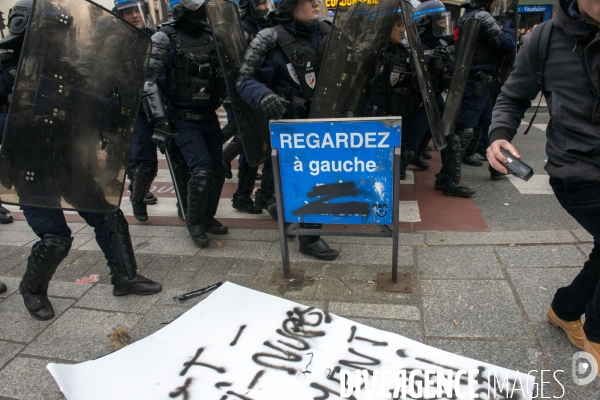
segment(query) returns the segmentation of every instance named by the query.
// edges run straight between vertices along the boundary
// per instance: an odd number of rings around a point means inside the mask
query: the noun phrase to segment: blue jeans
[[[600,181],[583,181],[564,180],[551,177],[550,183],[557,198],[561,205],[594,239],[594,246],[589,256],[589,260],[585,262],[583,268],[569,286],[558,289],[553,299],[552,306],[557,316],[565,321],[574,321],[578,319],[585,313],[584,331],[588,340],[600,344],[600,247],[599,243],[600,237]]]

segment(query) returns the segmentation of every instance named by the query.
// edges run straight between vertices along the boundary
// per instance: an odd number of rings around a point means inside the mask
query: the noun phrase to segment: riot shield
[[[270,157],[270,133],[268,119],[262,111],[253,109],[240,97],[236,89],[236,80],[247,46],[238,11],[236,5],[226,0],[210,0],[207,4],[207,14],[212,28],[223,73],[235,118],[248,162],[252,166],[257,166]]]
[[[431,130],[434,145],[437,150],[443,149],[446,145],[445,138],[443,134],[441,120],[427,65],[417,28],[414,19],[414,10],[411,4],[405,0],[400,0],[400,6],[405,26],[405,32],[409,42],[415,71],[417,75],[423,104],[427,114]]]
[[[519,5],[519,0],[502,0],[497,2],[496,6],[492,13],[501,26],[509,19],[514,21],[515,25],[514,24],[515,33],[518,32],[519,26],[519,15],[518,11]],[[495,99],[499,93],[501,87],[508,79],[514,68],[514,64],[516,60],[517,50],[517,45],[511,54],[506,54],[500,57],[498,61],[497,81],[496,86],[493,90],[493,99],[495,104]]]
[[[463,27],[455,63],[449,88],[442,120],[442,128],[444,136],[449,135],[453,130],[460,107],[466,84],[466,82],[473,56],[478,36],[482,21],[474,18],[468,18]]]
[[[377,4],[357,3],[347,10],[343,10],[337,7],[335,18],[318,80],[314,98],[310,113],[310,118],[340,118],[365,116],[369,90],[373,83],[379,62],[387,45],[398,11],[399,0],[382,0]]]
[[[151,46],[151,40],[135,27],[115,17],[107,10],[87,0],[36,0],[31,12],[18,68],[0,155],[0,195],[3,203],[68,210],[110,212],[118,208],[121,200],[127,164]]]

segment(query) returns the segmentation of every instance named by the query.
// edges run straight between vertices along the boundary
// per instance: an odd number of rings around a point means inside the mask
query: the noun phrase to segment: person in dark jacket
[[[494,109],[490,133],[491,146],[486,151],[491,166],[504,174],[508,172],[502,163],[506,163],[508,159],[499,152],[501,147],[520,159],[518,151],[510,142],[516,133],[525,112],[541,89],[545,97],[551,118],[546,130],[547,142],[546,147],[547,161],[545,169],[550,177],[550,184],[560,204],[576,221],[594,237],[594,246],[583,268],[570,285],[557,290],[548,312],[549,321],[566,332],[570,341],[579,349],[584,349],[600,363],[600,136],[600,35],[600,3],[596,0],[560,0],[557,6],[542,80],[536,80],[536,72],[529,55],[538,48],[530,48],[531,35],[526,37],[517,57],[514,70],[502,89]],[[585,312],[585,324],[580,318]]]
[[[241,69],[243,75],[237,85],[238,92],[244,101],[255,109],[260,109],[271,119],[307,118],[309,114],[310,100],[314,95],[315,85],[321,66],[320,54],[324,54],[327,38],[331,29],[328,23],[321,21],[320,13],[328,11],[318,0],[280,0],[273,15],[273,24],[278,26],[260,31],[249,47],[254,51],[251,57],[245,56],[245,61]],[[300,252],[320,259],[333,260],[339,255],[338,251],[330,248],[320,236],[304,236],[299,236]],[[288,57],[288,51],[292,54],[303,54],[305,61],[302,66],[293,65],[293,57]],[[319,229],[322,224],[301,224],[301,228]],[[276,215],[276,203],[267,209],[271,215]],[[290,44],[284,48],[281,43]],[[263,59],[262,63],[254,61]]]
[[[461,109],[458,115],[455,132],[460,135],[462,151],[464,152],[463,163],[474,166],[481,166],[482,162],[475,155],[480,140],[484,149],[488,147],[488,131],[491,120],[492,108],[490,87],[498,68],[499,55],[512,53],[516,46],[516,37],[514,29],[514,21],[507,18],[501,26],[490,13],[498,0],[466,0],[461,4],[465,9],[465,13],[457,23],[458,44],[460,47],[460,39],[464,22],[469,18],[475,18],[481,20],[482,22],[461,105]]]

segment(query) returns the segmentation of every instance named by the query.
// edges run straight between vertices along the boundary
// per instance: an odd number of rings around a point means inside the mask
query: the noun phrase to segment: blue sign
[[[393,208],[393,149],[400,146],[401,132],[401,120],[397,116],[376,118],[299,120],[276,121],[270,123],[272,148],[278,148],[285,222],[343,224],[391,224]]]
[[[519,13],[542,13],[551,12],[553,7],[552,5],[521,5],[523,6],[519,6]]]

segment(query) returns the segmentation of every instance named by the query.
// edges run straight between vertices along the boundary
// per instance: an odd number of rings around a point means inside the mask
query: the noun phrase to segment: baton
[[[181,301],[186,300],[193,297],[196,297],[209,292],[216,289],[222,285],[222,282],[219,282],[219,283],[194,291],[178,296],[173,297],[174,300],[178,300]]]
[[[182,217],[183,220],[186,221],[186,212],[183,208],[183,204],[178,186],[177,185],[177,181],[174,172],[169,153],[168,149],[165,149],[165,156],[168,166],[174,187],[177,200],[179,209],[181,213]]]

